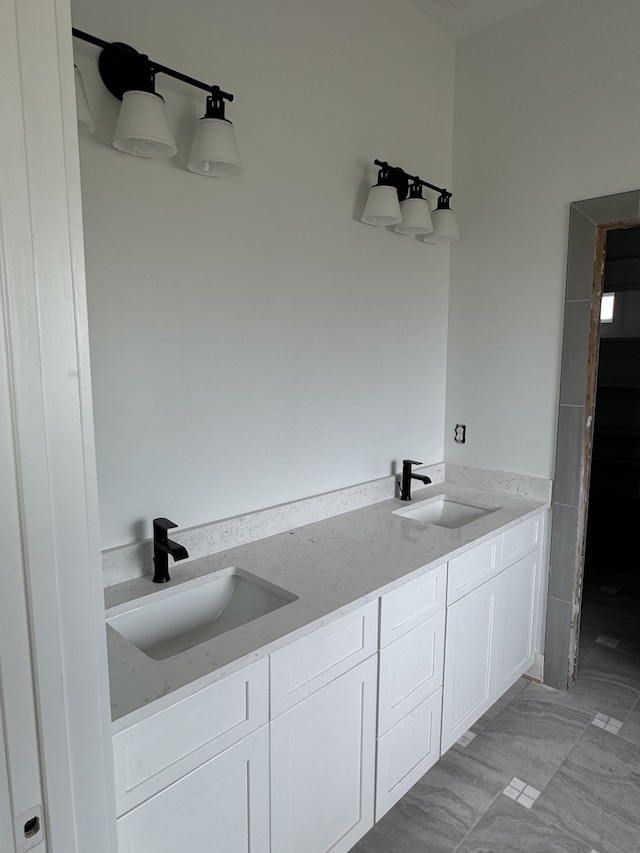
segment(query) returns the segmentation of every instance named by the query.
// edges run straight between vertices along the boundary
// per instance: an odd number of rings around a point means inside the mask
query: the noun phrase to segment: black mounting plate
[[[123,43],[115,42],[102,50],[99,56],[98,64],[100,75],[105,86],[113,96],[121,100],[125,92],[134,89],[149,90],[148,76],[144,72],[148,66],[148,60],[132,47]]]

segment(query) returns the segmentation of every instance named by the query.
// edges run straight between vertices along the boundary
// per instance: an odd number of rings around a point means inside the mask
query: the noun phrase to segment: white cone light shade
[[[434,228],[432,233],[423,239],[428,243],[453,242],[459,240],[459,232],[455,216],[452,210],[448,209],[435,209],[432,214],[432,219]]]
[[[125,153],[147,158],[170,157],[177,153],[177,148],[167,120],[164,100],[155,93],[136,90],[131,90],[124,93],[112,144],[116,149]]]
[[[397,191],[393,186],[377,184],[371,188],[361,219],[362,223],[381,226],[399,224],[402,220],[402,216]]]
[[[222,177],[240,174],[244,171],[240,158],[232,123],[225,119],[204,117],[198,121],[187,167],[189,171],[201,175],[215,177]]]
[[[430,234],[434,229],[432,222],[430,210],[427,201],[422,198],[408,198],[400,204],[402,218],[402,222],[396,226],[395,231],[399,233],[408,235],[425,234]]]
[[[74,65],[75,82],[76,104],[78,131],[79,135],[89,135],[95,133],[96,128],[91,113],[83,81],[79,69]]]

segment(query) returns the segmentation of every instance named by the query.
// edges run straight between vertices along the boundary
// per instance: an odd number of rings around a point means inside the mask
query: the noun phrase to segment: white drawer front
[[[453,603],[499,573],[502,569],[502,537],[498,536],[449,561],[447,596],[447,604]]]
[[[443,564],[399,588],[384,595],[381,601],[381,623],[380,646],[384,647],[423,622],[429,619],[445,607],[446,599],[446,580],[447,566]]]
[[[380,737],[442,685],[443,678],[445,615],[443,611],[403,636],[380,652],[378,734]]]
[[[504,533],[503,564],[507,567],[541,545],[543,526],[543,515],[541,514],[520,524]]]
[[[378,601],[376,600],[345,616],[341,617],[271,655],[271,720],[376,652],[378,629]]]
[[[268,722],[268,660],[265,658],[233,674],[118,734],[113,737],[117,811],[120,815],[169,785]]]
[[[378,741],[376,801],[376,809],[375,818],[377,822],[436,762],[440,756],[440,739],[442,690],[440,689],[406,716]]]

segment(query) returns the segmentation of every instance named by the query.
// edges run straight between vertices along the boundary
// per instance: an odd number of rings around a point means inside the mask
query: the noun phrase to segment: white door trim
[[[110,723],[89,364],[69,0],[4,0],[0,9],[0,114],[11,118],[0,125],[0,281],[2,318],[0,396],[4,397],[7,429],[0,431],[0,461],[10,480],[3,479],[3,571],[0,619],[11,627],[11,644],[0,651],[6,758],[13,816],[20,814],[42,799],[47,849],[59,853],[109,853],[116,850]],[[4,559],[9,546],[11,561]]]

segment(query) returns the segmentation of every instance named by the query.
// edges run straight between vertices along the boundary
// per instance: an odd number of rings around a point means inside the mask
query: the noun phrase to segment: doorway
[[[599,337],[599,351],[588,509],[579,651],[579,660],[594,643],[635,655],[640,654],[637,613],[640,600],[640,576],[637,571],[636,547],[640,505],[640,226],[608,230],[606,242]]]
[[[569,235],[556,459],[552,511],[551,559],[548,591],[545,648],[545,682],[559,689],[566,689],[577,680],[579,634],[582,600],[587,519],[599,348],[600,312],[607,232],[640,225],[640,189],[635,191],[574,202],[570,207]]]

